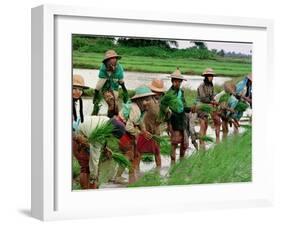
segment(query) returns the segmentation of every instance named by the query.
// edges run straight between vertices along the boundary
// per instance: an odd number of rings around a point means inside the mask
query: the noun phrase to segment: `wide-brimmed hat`
[[[139,86],[141,87],[137,87],[135,90],[135,95],[130,99],[134,99],[150,96],[155,96],[156,94],[151,91],[149,87],[145,86]]]
[[[106,52],[104,56],[104,58],[102,62],[105,63],[106,60],[113,58],[121,59],[121,56],[117,54],[114,50],[110,50],[106,51]]]
[[[186,82],[186,80],[183,76],[178,68],[170,75],[170,79],[171,78],[182,80],[185,80]]]
[[[207,68],[203,71],[202,76],[209,76],[207,75],[215,76],[215,73],[213,69],[211,68]]]
[[[164,93],[166,90],[165,89],[163,80],[158,79],[154,79],[151,83],[148,84],[148,86],[151,90],[151,91],[155,92],[159,92]]]
[[[80,75],[76,74],[74,75],[73,76],[73,87],[77,87],[85,89],[87,89],[90,87],[86,86],[85,85],[84,78]]]
[[[236,87],[235,83],[231,81],[227,81],[226,83],[225,81],[223,88],[224,86],[224,90],[227,94],[228,93],[232,94],[236,92]]]

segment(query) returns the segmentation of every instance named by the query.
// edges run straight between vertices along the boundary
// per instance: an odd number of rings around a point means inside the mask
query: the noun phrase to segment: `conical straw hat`
[[[117,54],[114,50],[110,50],[106,51],[106,52],[104,56],[104,58],[102,62],[105,63],[106,60],[113,58],[121,59],[121,56]]]
[[[73,76],[73,87],[79,87],[84,89],[88,89],[90,87],[86,86],[85,85],[84,78],[80,75],[76,74],[74,75]]]
[[[206,76],[210,75],[215,76],[214,70],[211,68],[206,68],[202,74],[202,76]]]
[[[149,87],[145,86],[139,86],[141,87],[137,87],[135,90],[135,95],[130,99],[135,99],[148,96],[155,96],[156,94],[151,91]]]
[[[154,92],[163,92],[161,93],[165,92],[164,82],[162,80],[158,79],[154,79],[151,83],[148,84],[148,87]]]
[[[183,76],[178,68],[171,74],[170,78],[173,78],[181,80],[185,80],[186,82],[186,80]]]

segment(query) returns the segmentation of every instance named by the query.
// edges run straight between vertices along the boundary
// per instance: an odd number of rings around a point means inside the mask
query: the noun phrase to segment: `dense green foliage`
[[[165,177],[161,177],[158,171],[150,171],[147,173],[135,183],[129,186],[132,187],[153,186],[164,185],[178,185],[197,184],[216,183],[239,182],[248,182],[252,180],[252,139],[251,126],[244,133],[230,137],[219,144],[216,145],[211,149],[207,151],[198,151],[181,161],[175,164],[170,170],[169,176]]]

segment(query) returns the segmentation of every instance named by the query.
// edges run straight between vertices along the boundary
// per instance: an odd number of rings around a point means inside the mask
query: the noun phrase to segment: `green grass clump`
[[[251,129],[249,126],[246,131],[242,134],[230,136],[225,140],[208,151],[198,151],[174,165],[169,171],[169,175],[165,177],[161,177],[157,171],[153,170],[146,173],[137,181],[128,187],[158,186],[163,185],[177,185],[200,184],[217,183],[240,182],[248,182],[252,180],[252,136]]]
[[[154,186],[159,186],[164,184],[163,178],[161,177],[160,173],[156,170],[151,170],[146,173],[138,180],[134,183],[128,185],[128,187],[137,187]]]
[[[247,130],[245,133],[235,136],[230,137],[208,151],[201,151],[197,152],[186,159],[180,162],[173,167],[170,172],[170,176],[168,179],[168,185],[193,184],[218,183],[235,182],[247,182],[252,180],[252,155],[251,130]]]

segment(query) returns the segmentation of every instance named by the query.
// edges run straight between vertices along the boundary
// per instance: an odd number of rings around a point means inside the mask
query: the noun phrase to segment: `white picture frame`
[[[270,104],[262,93],[266,89],[267,93],[272,93],[269,87],[273,84],[272,70],[273,48],[273,24],[271,20],[247,18],[223,17],[195,15],[185,15],[165,12],[161,13],[117,11],[113,9],[97,9],[78,7],[50,5],[44,5],[32,9],[32,187],[32,195],[31,210],[32,216],[42,220],[50,220],[94,217],[181,211],[214,208],[228,208],[271,205],[273,201],[273,183],[272,178],[268,176],[272,171],[273,155],[272,150],[265,149],[269,140],[266,135],[268,118],[267,112],[263,110],[266,104]],[[71,78],[71,45],[69,45],[69,35],[73,33],[100,35],[151,37],[165,38],[206,40],[241,41],[253,42],[253,72],[254,76],[253,123],[253,181],[248,183],[159,187],[75,192],[71,192],[71,170],[70,166],[71,146],[71,116],[70,112]],[[173,35],[167,35],[167,30],[172,31]],[[103,26],[110,26],[111,29],[103,29]],[[207,31],[208,36],[202,32]]]

